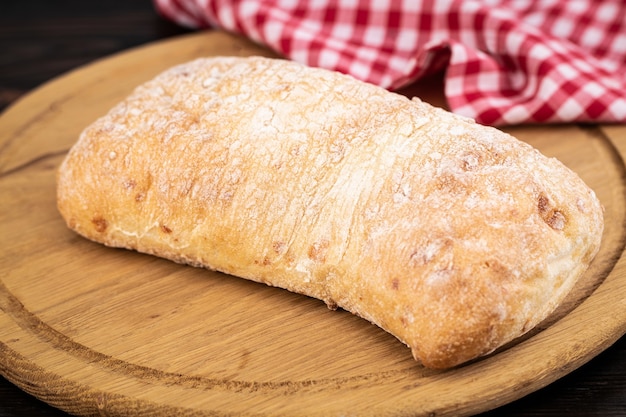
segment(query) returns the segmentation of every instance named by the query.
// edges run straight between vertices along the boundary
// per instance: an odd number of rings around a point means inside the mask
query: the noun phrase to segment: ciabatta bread
[[[530,330],[554,310],[592,260],[599,247],[603,226],[602,208],[594,194],[572,170],[503,132],[337,73],[306,67],[289,61],[260,58],[215,57],[178,65],[143,85],[84,131],[58,173],[58,206],[69,227],[85,237],[110,246],[127,248],[257,281],[321,299],[331,308],[342,307],[384,328],[410,347],[415,358],[428,367],[447,368],[486,354]]]

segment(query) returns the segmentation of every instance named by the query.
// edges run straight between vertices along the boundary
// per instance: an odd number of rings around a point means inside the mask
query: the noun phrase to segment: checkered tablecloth
[[[304,64],[336,70],[392,90],[406,85],[430,73],[445,69],[445,94],[450,110],[471,117],[484,124],[499,125],[524,123],[571,122],[626,122],[626,0],[310,0],[154,0],[157,10],[164,16],[182,25],[196,28],[217,27],[243,35],[276,51],[284,56]]]

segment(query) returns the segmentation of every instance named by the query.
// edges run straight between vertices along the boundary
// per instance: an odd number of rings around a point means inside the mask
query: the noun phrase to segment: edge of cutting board
[[[626,261],[623,253],[626,240],[626,126],[565,125],[557,126],[524,126],[505,129],[549,154],[556,154],[596,188],[606,208],[607,226],[602,250],[575,296],[537,331],[486,358],[449,371],[428,371],[413,362],[407,349],[384,332],[345,312],[330,312],[317,301],[253,283],[125,251],[109,249],[84,241],[66,230],[54,206],[54,176],[59,163],[84,126],[107,110],[137,85],[176,63],[207,55],[273,55],[266,50],[239,37],[219,32],[202,32],[140,47],[87,65],[47,83],[20,100],[0,116],[0,190],[4,196],[0,220],[2,226],[0,274],[0,374],[24,390],[54,406],[77,415],[327,415],[334,414],[391,415],[469,415],[503,405],[551,383],[591,359],[626,333]],[[442,104],[441,92],[427,82],[404,91],[417,91],[425,101]],[[213,341],[224,348],[223,356],[201,341]],[[202,305],[202,292],[215,306]],[[199,333],[189,335],[185,323]],[[217,326],[210,313],[224,321]],[[132,335],[153,336],[139,341]],[[230,325],[234,332],[220,331]],[[200,332],[208,327],[214,335]]]

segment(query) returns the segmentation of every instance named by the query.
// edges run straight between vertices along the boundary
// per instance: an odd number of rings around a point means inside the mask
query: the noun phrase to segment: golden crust
[[[560,303],[598,251],[603,225],[602,209],[593,192],[570,170],[523,143],[499,131],[337,73],[305,67],[289,61],[260,58],[218,57],[198,60],[174,67],[142,86],[83,132],[63,163],[58,174],[58,207],[70,228],[88,238],[107,245],[128,248],[262,282],[324,300],[331,307],[340,306],[384,328],[411,348],[414,356],[426,366],[445,369],[486,354],[530,330]]]

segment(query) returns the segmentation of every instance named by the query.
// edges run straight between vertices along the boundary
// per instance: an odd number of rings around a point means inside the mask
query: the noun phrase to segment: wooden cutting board
[[[80,238],[66,228],[55,207],[55,170],[81,130],[140,84],[170,66],[200,56],[270,54],[238,37],[208,31],[142,47],[83,67],[42,86],[6,111],[0,118],[0,373],[19,387],[54,406],[78,415],[214,416],[325,415],[467,415],[491,409],[537,390],[585,363],[626,333],[626,262],[623,251],[626,240],[626,126],[563,125],[518,127],[505,130],[558,158],[580,174],[596,192],[606,208],[606,229],[601,252],[565,304],[535,331],[493,355],[449,372],[428,370],[413,361],[409,349],[386,332],[344,311],[329,311],[322,302],[262,285],[128,251],[107,248]],[[406,90],[436,104],[442,104],[441,83],[430,80]]]

